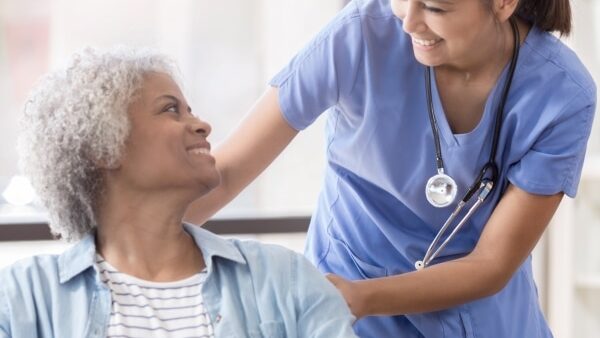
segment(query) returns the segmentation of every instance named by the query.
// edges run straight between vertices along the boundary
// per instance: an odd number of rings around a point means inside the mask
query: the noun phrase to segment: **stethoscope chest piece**
[[[449,205],[454,202],[457,192],[457,184],[451,177],[441,172],[436,175],[431,177],[428,181],[425,188],[425,194],[427,199],[430,204],[436,207],[440,208],[445,207]]]

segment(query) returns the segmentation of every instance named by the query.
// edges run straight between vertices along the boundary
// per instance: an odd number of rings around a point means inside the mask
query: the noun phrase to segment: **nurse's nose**
[[[422,9],[419,1],[407,0],[405,3],[404,17],[402,18],[403,24],[403,29],[407,34],[411,34],[421,32],[425,30],[426,26],[422,19]]]

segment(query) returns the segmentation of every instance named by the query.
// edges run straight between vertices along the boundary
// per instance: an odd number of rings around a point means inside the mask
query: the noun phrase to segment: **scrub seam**
[[[588,99],[593,99],[589,94],[595,92],[591,89],[588,90],[586,86],[578,81],[574,77],[573,79],[572,73],[561,64],[557,63],[553,57],[558,54],[563,52],[565,47],[563,46],[557,51],[553,54],[547,55],[543,54],[535,48],[531,48],[531,50],[559,69],[575,84],[583,91]],[[596,86],[591,86],[594,87]]]
[[[332,111],[335,111],[335,115],[332,118],[334,119],[332,135],[327,144],[326,148],[326,152],[327,158],[331,158],[331,148],[336,136],[339,122],[340,114],[341,107],[339,105]],[[337,200],[339,196],[339,193],[337,187],[337,180],[336,183],[336,196],[335,200],[331,203],[330,207],[334,205]]]
[[[319,267],[328,255],[331,247],[331,239],[330,232],[331,224],[333,223],[334,217],[330,214],[329,220],[327,223],[325,231],[326,241],[327,239],[327,245],[325,249],[321,255],[320,255],[317,263],[316,266]],[[339,178],[337,176],[336,179],[336,184],[335,182],[336,190],[336,195],[334,200],[331,204],[329,209],[332,209],[334,205],[335,205],[339,198],[339,190],[338,186],[339,182]]]
[[[364,60],[364,52],[366,48],[360,48],[360,52],[359,59],[357,63],[356,67],[354,67],[354,72],[352,82],[348,90],[348,96],[353,91],[356,85],[358,77],[359,69],[363,64]],[[358,14],[357,16],[358,18],[360,30],[360,38],[361,46],[365,44],[364,38],[363,23],[358,6],[356,6],[356,10]],[[340,101],[340,97],[338,92],[338,102]]]
[[[331,241],[329,233],[329,230],[333,222],[334,218],[331,211],[339,199],[339,178],[336,173],[335,190],[335,196],[334,200],[330,203],[329,208],[330,212],[329,215],[329,219],[326,226],[325,233],[327,241],[327,246],[323,253],[319,255],[318,261],[316,265],[318,268],[327,256],[329,252],[331,245]],[[336,136],[339,120],[340,110],[339,108],[334,110],[336,112],[334,117],[334,125],[331,137],[327,145],[326,150],[327,158],[331,157],[330,149],[333,143]]]
[[[471,328],[471,332],[473,336],[473,338],[477,338],[478,335],[477,334],[478,330],[475,328],[477,327],[476,323],[475,316],[471,316],[472,312],[470,309],[469,303],[465,305],[465,310],[468,314],[470,320]]]
[[[574,170],[575,165],[577,162],[577,158],[571,160],[565,171],[563,174],[562,190],[565,191],[569,187],[573,180]],[[592,114],[584,114],[583,121],[582,121],[584,126],[588,125],[589,126],[586,131],[586,133],[579,133],[579,138],[576,140],[577,144],[577,150],[576,154],[580,154],[586,144],[585,140],[588,138],[585,136],[590,134],[591,124],[587,122],[589,122],[589,116]],[[580,96],[576,95],[566,106],[560,114],[561,116],[574,100]],[[580,111],[587,112],[589,106],[585,106],[584,110],[578,110]]]
[[[444,323],[441,317],[441,313],[439,312],[437,312],[436,315],[438,322],[439,323],[442,330],[442,336],[445,337],[446,337],[446,332]]]
[[[284,102],[282,96],[283,95],[278,95],[278,101],[280,112],[281,110],[281,115],[284,119],[291,127],[297,131],[300,131],[306,128],[305,123],[303,123],[298,127],[296,123],[292,123],[292,121],[288,115],[290,109],[289,105],[285,104],[286,105],[283,104],[289,100],[287,100]],[[285,82],[280,84],[278,88],[280,89],[285,86],[287,86],[288,82],[286,80]]]

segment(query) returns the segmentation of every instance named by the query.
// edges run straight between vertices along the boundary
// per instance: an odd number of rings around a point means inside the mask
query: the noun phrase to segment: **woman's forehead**
[[[154,73],[147,73],[144,77],[141,89],[141,94],[143,98],[148,99],[152,99],[169,94],[173,96],[181,97],[182,95],[179,85],[175,81],[169,74],[153,72]]]

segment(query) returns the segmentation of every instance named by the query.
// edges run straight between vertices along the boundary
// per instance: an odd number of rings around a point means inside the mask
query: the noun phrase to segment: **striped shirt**
[[[206,276],[206,270],[191,277],[176,282],[150,282],[119,272],[99,255],[96,255],[96,265],[103,283],[107,285],[111,292],[112,303],[109,325],[107,331],[107,337],[181,337],[214,338],[214,333],[210,318],[204,306],[201,292],[201,288]]]

